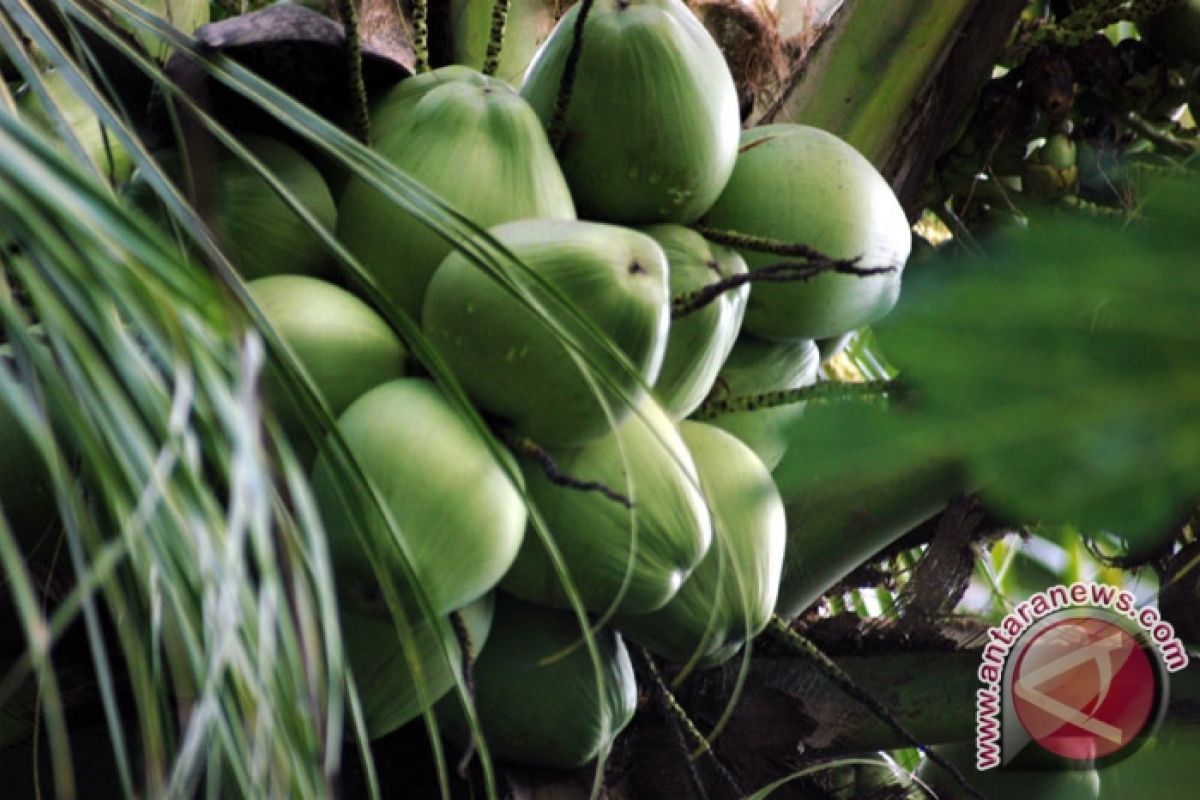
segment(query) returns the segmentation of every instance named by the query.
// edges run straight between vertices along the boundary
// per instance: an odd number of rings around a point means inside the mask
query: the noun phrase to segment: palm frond
[[[215,757],[241,792],[265,786],[281,793],[321,794],[339,767],[346,678],[338,637],[333,581],[325,540],[302,472],[273,423],[263,426],[256,384],[265,359],[262,341],[224,312],[216,284],[180,257],[156,229],[121,206],[103,184],[74,165],[39,135],[8,114],[0,115],[0,217],[10,238],[0,310],[11,357],[0,372],[2,396],[37,449],[52,482],[74,580],[72,592],[52,608],[41,608],[12,536],[1,536],[6,568],[32,648],[3,680],[7,692],[32,668],[45,689],[55,685],[47,670],[54,641],[73,624],[85,624],[123,791],[185,791],[215,777],[209,761]],[[48,709],[57,791],[71,792],[70,762],[61,710]],[[136,720],[140,759],[126,740],[125,719]],[[330,730],[303,723],[300,717],[336,721]]]

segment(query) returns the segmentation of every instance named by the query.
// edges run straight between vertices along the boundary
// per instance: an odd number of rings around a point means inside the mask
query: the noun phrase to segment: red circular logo
[[[1133,742],[1148,724],[1155,707],[1158,694],[1155,669],[1140,642],[1122,627],[1106,620],[1082,617],[1061,620],[1032,635],[1020,654],[1012,678],[1012,704],[1020,722],[1033,740],[1050,752],[1069,759],[1090,761],[1106,757]]]

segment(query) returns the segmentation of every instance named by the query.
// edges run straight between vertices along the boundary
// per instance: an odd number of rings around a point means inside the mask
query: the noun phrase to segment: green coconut
[[[1200,0],[1183,0],[1169,6],[1157,14],[1138,23],[1138,28],[1144,40],[1158,51],[1171,58],[1200,64]]]
[[[425,707],[431,706],[451,691],[455,677],[445,657],[446,651],[456,667],[461,661],[461,650],[455,634],[449,625],[439,634],[438,626],[422,618],[413,610],[406,619],[421,671],[423,686],[418,687],[408,660],[397,624],[384,608],[370,611],[349,608],[343,603],[340,616],[344,647],[362,704],[368,735],[373,739],[386,735],[420,715]],[[486,645],[491,627],[494,603],[492,594],[488,594],[459,611],[476,654]],[[422,691],[427,705],[422,704]]]
[[[496,73],[497,77],[515,86],[519,85],[529,64],[540,46],[548,37],[555,24],[555,4],[544,0],[509,0],[503,44]],[[451,0],[452,58],[454,62],[481,70],[485,63],[490,38],[494,3],[489,0]]]
[[[576,768],[595,759],[633,718],[637,703],[637,688],[630,659],[621,638],[609,629],[595,631],[594,638],[599,654],[603,690],[598,686],[596,667],[583,643],[579,622],[573,613],[536,606],[499,594],[489,641],[474,665],[475,704],[481,727],[491,754],[507,760],[560,769]],[[466,740],[468,733],[459,698],[450,695],[436,706],[439,720],[460,740]]]
[[[596,0],[587,18],[579,60],[564,124],[559,159],[582,217],[623,223],[694,222],[712,205],[728,181],[736,157],[740,120],[737,91],[723,56],[709,33],[681,0]],[[572,44],[579,5],[568,10],[531,64],[521,91],[547,126],[552,119],[564,67]]]
[[[694,461],[713,519],[714,542],[701,562],[667,606],[652,614],[622,617],[617,624],[623,635],[657,654],[681,664],[696,658],[701,667],[716,665],[734,655],[743,643],[758,634],[771,619],[777,598],[787,535],[783,502],[769,472],[752,450],[727,432],[703,423],[683,422],[679,429]]]
[[[374,148],[382,157],[437,194],[481,228],[523,218],[574,219],[575,213],[569,190],[537,118],[526,102],[506,83],[454,65],[402,82],[373,108]],[[338,236],[379,282],[386,295],[416,319],[431,275],[453,247],[443,238],[358,178],[350,179],[341,197]]]
[[[581,448],[551,452],[560,471],[582,481],[597,481],[631,499],[634,511],[598,493],[555,485],[537,465],[523,464],[528,492],[545,521],[586,608],[601,613],[617,605],[623,613],[647,613],[666,605],[708,551],[712,536],[711,522],[690,455],[673,422],[649,399],[610,435]],[[517,558],[502,584],[504,589],[524,599],[551,606],[568,607],[567,595],[536,530],[529,530]]]
[[[88,157],[101,173],[118,183],[128,178],[133,168],[131,157],[113,133],[105,127],[89,105],[70,87],[60,72],[51,71],[39,76],[54,105]],[[57,136],[56,117],[47,111],[37,93],[27,84],[15,97],[19,113],[43,131]],[[65,152],[68,146],[64,140],[61,147]]]
[[[245,280],[280,274],[319,274],[328,261],[327,251],[317,235],[272,189],[250,166],[230,152],[220,154],[211,169],[195,176],[195,181],[204,183],[204,190],[210,192],[211,212],[208,220],[223,251]],[[324,228],[332,232],[336,225],[337,211],[327,184],[318,169],[294,149],[278,141],[258,136],[246,136],[240,141],[296,198]],[[128,189],[130,200],[148,210],[159,207],[153,191],[139,171]],[[159,156],[163,169],[182,184],[183,171],[177,155],[169,153]]]
[[[1098,800],[1109,795],[1101,792],[1101,774],[1095,770],[1018,770],[999,768],[982,771],[977,769],[975,761],[975,744],[967,743],[937,746],[933,749],[953,764],[972,786],[986,797],[995,799],[1018,798],[1025,800]],[[945,770],[926,758],[915,774],[932,789],[937,797],[952,800],[970,797],[960,784]]]
[[[750,295],[744,328],[759,337],[775,340],[831,338],[875,322],[889,312],[900,295],[901,272],[911,249],[911,231],[903,209],[886,181],[858,151],[834,135],[806,125],[777,124],[744,131],[736,167],[724,191],[704,219],[704,223],[715,228],[808,245],[833,258],[857,258],[861,267],[894,268],[893,272],[864,277],[829,272],[803,282],[761,284]],[[779,256],[742,249],[751,270],[789,261]]]
[[[720,372],[714,396],[720,398],[748,397],[778,391],[802,388],[815,383],[820,363],[820,352],[811,341],[771,342],[744,335],[738,340]],[[798,403],[723,414],[711,420],[713,424],[735,435],[751,448],[771,471],[775,469],[787,451],[787,429],[803,415],[806,403]]]
[[[358,465],[379,492],[410,555],[415,576],[436,613],[445,613],[463,606],[488,592],[508,570],[519,548],[526,520],[525,506],[517,488],[480,435],[429,380],[405,378],[376,387],[354,401],[338,421],[338,427]],[[404,574],[390,533],[380,513],[356,506],[352,511],[338,490],[327,451],[320,453],[314,470],[312,486],[326,525],[339,583],[373,583],[376,579],[371,557],[362,542],[361,518],[370,517],[365,532],[386,556],[385,573],[397,585],[404,585]]]
[[[703,402],[733,346],[741,326],[750,285],[726,292],[708,305],[671,323],[664,362],[654,388],[665,409],[677,420],[688,416]],[[662,247],[669,263],[669,287],[673,299],[747,271],[744,260],[736,251],[709,242],[691,229],[676,225],[660,224],[641,228]]]
[[[251,281],[247,286],[252,297],[272,326],[307,370],[335,416],[339,415],[357,398],[371,388],[402,376],[404,371],[405,348],[398,337],[375,311],[353,294],[328,282],[306,276],[278,275]],[[300,410],[286,395],[279,376],[273,369],[268,375],[264,393],[275,401],[285,431],[294,432],[302,429]]]
[[[658,245],[644,234],[604,224],[559,220],[524,220],[494,227],[488,232],[563,296],[625,356],[637,375],[622,370],[607,348],[591,346],[588,353],[621,390],[601,382],[593,367],[576,362],[549,323],[458,252],[447,257],[430,282],[423,313],[423,329],[475,400],[485,409],[512,422],[516,430],[544,445],[570,446],[585,443],[602,435],[612,427],[596,392],[600,390],[615,420],[620,421],[643,393],[638,377],[647,385],[654,381],[661,365],[668,332],[666,259]],[[558,321],[587,345],[579,324],[565,315]]]

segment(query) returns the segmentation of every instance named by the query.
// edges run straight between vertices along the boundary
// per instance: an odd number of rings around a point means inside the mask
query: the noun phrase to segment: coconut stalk
[[[832,132],[860,150],[891,183],[911,219],[919,213],[920,190],[930,170],[986,79],[1026,3],[1022,0],[953,0],[931,3],[924,0],[862,0],[844,4],[830,17],[828,26],[795,74],[794,83],[755,123],[792,121],[808,124]]]

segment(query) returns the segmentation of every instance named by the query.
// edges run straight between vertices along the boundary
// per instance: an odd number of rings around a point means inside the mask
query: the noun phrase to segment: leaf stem
[[[339,12],[343,20],[345,36],[346,71],[353,107],[351,125],[353,135],[366,145],[370,143],[370,135],[368,105],[362,65],[362,47],[358,15],[353,0],[338,0]]]
[[[834,260],[823,257],[808,263],[781,262],[723,279],[696,290],[678,295],[671,302],[671,319],[679,319],[707,307],[725,293],[752,283],[806,282],[821,274],[829,272],[864,277],[894,272],[895,267],[857,267],[854,260]]]
[[[428,12],[427,0],[412,0],[412,15],[414,58],[414,71],[419,74],[428,71],[430,67],[429,60],[429,45]]]
[[[467,693],[473,700],[475,696],[475,688],[473,672],[476,656],[476,648],[464,615],[460,610],[451,613],[450,618],[451,626],[460,648],[462,673]],[[457,766],[457,771],[460,777],[466,779],[471,762],[475,753],[475,740],[472,736]]]
[[[806,244],[786,241],[727,229],[716,228],[704,225],[695,225],[691,227],[710,241],[730,247],[788,257],[796,257],[815,262],[834,261],[831,257]],[[855,264],[859,259],[842,259],[842,263]]]
[[[727,414],[780,407],[811,400],[839,400],[881,396],[897,391],[900,387],[895,379],[859,382],[826,381],[798,388],[705,401],[693,415],[692,419],[702,420],[716,418]]]
[[[548,451],[531,439],[504,431],[499,434],[502,441],[517,455],[528,459],[536,463],[551,482],[558,486],[584,492],[596,492],[628,509],[634,507],[633,501],[623,494],[598,481],[583,481],[562,471]]]
[[[638,648],[647,672],[651,679],[655,692],[675,727],[686,731],[698,745],[697,751],[688,753],[685,741],[683,747],[692,776],[698,787],[702,790],[703,786],[693,764],[696,758],[703,754],[708,756],[718,774],[732,792],[734,797],[744,797],[745,793],[730,771],[717,757],[710,741],[705,737],[668,687],[651,654],[644,648]]]

